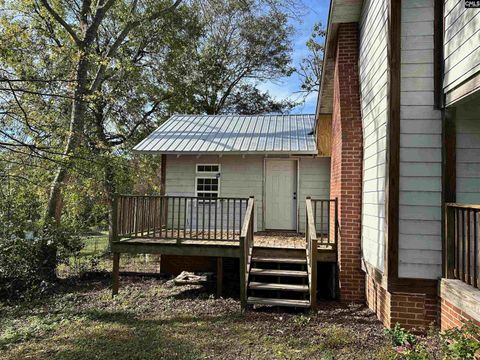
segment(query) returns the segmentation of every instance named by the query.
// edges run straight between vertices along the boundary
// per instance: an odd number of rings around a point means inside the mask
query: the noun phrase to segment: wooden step
[[[308,285],[287,284],[275,283],[252,282],[250,282],[249,285],[249,289],[256,290],[277,290],[284,291],[303,292],[307,292],[310,290],[309,289]]]
[[[306,258],[306,249],[285,249],[277,248],[257,247],[253,247],[253,257],[280,258]]]
[[[306,308],[310,307],[310,302],[307,300],[282,299],[272,298],[249,297],[247,297],[247,303],[254,305],[271,305],[276,306],[297,307]]]
[[[306,258],[284,258],[264,257],[252,257],[252,262],[273,263],[280,263],[299,264],[306,264]]]
[[[307,277],[308,275],[307,271],[292,270],[270,269],[252,268],[250,271],[250,275],[256,275],[275,276],[296,277]]]

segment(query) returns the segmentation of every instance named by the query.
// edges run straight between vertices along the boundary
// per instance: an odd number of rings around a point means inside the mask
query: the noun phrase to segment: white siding
[[[364,259],[382,272],[384,267],[384,249],[385,189],[386,137],[387,111],[388,71],[387,45],[388,37],[388,6],[386,0],[368,0],[364,2],[360,27],[360,55],[359,66],[364,146],[363,161],[363,194],[362,217],[362,248]]]
[[[472,76],[480,71],[480,9],[465,8],[465,1],[461,0],[445,0],[444,15],[445,27],[444,42],[445,69],[444,88],[446,92],[451,90]]]
[[[305,198],[308,196],[318,199],[329,199],[330,187],[330,158],[301,158],[299,165],[300,180],[299,185],[299,196],[297,197],[299,202],[299,230],[304,233],[305,225]]]
[[[433,0],[403,0],[402,5],[401,57],[401,129],[400,140],[399,249],[399,277],[406,277],[434,279],[441,275],[441,146],[441,113],[434,108],[433,76],[434,44],[433,40],[434,26],[433,20],[434,10]]]
[[[477,100],[467,104],[461,105],[456,108],[456,116],[455,120],[456,128],[456,145],[457,195],[457,202],[464,203],[473,203],[480,204],[480,102]]]
[[[168,155],[166,173],[166,195],[195,196],[195,190],[196,164],[221,164],[220,191],[220,197],[248,197],[252,195],[255,197],[256,207],[257,230],[263,230],[263,218],[262,213],[263,209],[264,163],[264,156],[254,156],[248,155],[244,158],[234,155],[220,157],[216,156],[204,156],[198,157],[189,155],[177,157],[173,155]],[[330,158],[299,158],[299,192],[297,199],[299,205],[300,223],[300,231],[304,232],[305,197],[310,196],[314,198],[320,198],[325,199],[329,197],[330,175]]]
[[[221,164],[220,191],[220,197],[248,197],[252,195],[255,197],[257,216],[257,230],[263,229],[262,216],[263,198],[263,156],[247,156],[243,158],[239,156],[202,156],[198,158],[195,156],[167,156],[166,181],[166,195],[189,196],[195,196],[195,191],[196,163],[213,164]]]

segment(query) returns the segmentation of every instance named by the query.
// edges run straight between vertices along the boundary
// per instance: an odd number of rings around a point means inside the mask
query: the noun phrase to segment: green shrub
[[[400,326],[397,322],[392,329],[385,329],[385,333],[391,340],[393,346],[413,346],[416,344],[417,340],[415,336]]]
[[[55,279],[55,269],[57,264],[64,261],[72,254],[78,253],[82,249],[82,244],[78,236],[73,235],[72,231],[68,229],[55,227],[44,230],[41,234],[29,239],[13,235],[9,237],[0,237],[0,299],[5,299],[10,300],[15,299],[32,297],[44,293],[50,289]],[[53,254],[50,258],[48,252]]]
[[[445,331],[442,335],[444,348],[445,358],[450,359],[475,359],[476,352],[480,350],[480,327],[469,321],[460,328],[455,328]]]

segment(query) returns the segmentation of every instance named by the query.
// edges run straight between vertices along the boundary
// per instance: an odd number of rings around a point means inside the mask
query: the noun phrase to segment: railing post
[[[308,207],[307,203],[312,201],[310,196],[307,196],[305,200],[305,238],[307,242],[307,246],[308,246],[309,228],[308,209]]]
[[[239,239],[240,253],[239,264],[240,270],[240,295],[241,311],[243,312],[246,308],[246,282],[245,284],[246,278],[246,264],[245,243],[246,239],[242,234]]]
[[[317,265],[318,245],[318,241],[316,236],[315,219],[313,218],[313,214],[311,198],[307,196],[305,206],[306,204],[306,218],[305,222],[306,226],[305,232],[306,236],[307,260],[307,265],[309,272],[309,279],[310,305],[312,309],[316,308],[317,302]]]
[[[310,295],[311,303],[311,309],[315,309],[317,305],[317,267],[318,241],[316,238],[311,240],[311,247],[312,245],[311,254],[311,291]]]
[[[445,234],[444,245],[445,249],[444,258],[444,278],[454,278],[455,256],[455,247],[454,240],[455,232],[454,209],[447,204],[445,204]]]
[[[334,227],[335,235],[334,233],[335,245],[338,250],[339,227],[338,212],[338,197],[335,198],[335,202],[334,213],[335,211],[334,218]],[[337,252],[338,254],[338,251]]]

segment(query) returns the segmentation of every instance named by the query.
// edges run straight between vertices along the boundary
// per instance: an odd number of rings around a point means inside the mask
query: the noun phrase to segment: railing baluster
[[[174,234],[175,214],[175,197],[173,197],[171,198],[172,202],[172,212],[171,210],[172,215],[171,224],[170,223],[171,229],[171,236],[172,240],[174,238]]]
[[[218,204],[218,200],[216,197],[215,202],[215,208],[214,225],[214,239],[217,239],[217,212]]]
[[[220,239],[223,240],[223,202],[224,204],[223,198],[221,201],[220,199],[220,204],[221,208],[220,213]]]
[[[466,269],[465,273],[466,279],[468,284],[471,284],[470,257],[471,259],[470,244],[470,210],[466,210],[466,248],[464,249],[465,253],[466,261]]]
[[[227,240],[229,240],[229,211],[230,203],[230,199],[227,199],[227,219],[226,230]]]
[[[160,197],[160,201],[159,218],[159,237],[162,238],[162,227],[164,212],[164,197]]]
[[[324,216],[324,201],[322,200],[320,200],[320,229],[316,229],[317,233],[321,234],[320,235],[320,243],[323,244],[323,240],[324,224],[323,218]],[[316,207],[317,203],[315,201],[315,209]],[[327,207],[328,210],[328,205]],[[328,202],[326,203],[328,204]]]
[[[187,198],[184,198],[184,213],[183,230],[183,239],[187,238],[186,237],[187,223]]]
[[[239,228],[241,228],[241,224],[243,223],[242,220],[242,200],[239,200],[240,205],[239,206]]]
[[[205,237],[205,206],[205,200],[203,200],[202,203],[202,241]]]
[[[473,255],[473,285],[474,287],[478,287],[478,276],[479,266],[478,262],[479,258],[479,251],[478,224],[478,210],[474,210],[473,213],[473,248],[474,246]]]
[[[212,199],[209,199],[208,202],[208,240],[210,240],[211,218],[211,209]]]
[[[190,236],[188,237],[193,238],[193,198],[190,198]]]
[[[181,214],[181,198],[178,198],[178,209],[177,230],[177,242],[179,242],[180,238],[180,232]]]
[[[237,200],[233,199],[233,212],[232,210],[233,216],[233,240],[235,240],[235,235],[236,231],[235,226],[235,219],[236,201]]]
[[[461,277],[462,281],[465,281],[465,214],[464,210],[461,210],[461,226],[462,230],[461,245]]]
[[[198,198],[195,199],[196,209],[196,238],[198,241],[199,237],[198,231],[199,227],[199,203]]]
[[[460,245],[459,247],[460,241],[459,242],[460,234],[460,212],[458,208],[454,208],[455,220],[454,227],[455,225],[455,235],[454,239],[455,255],[455,269],[454,274],[455,278],[459,279],[460,277]]]

